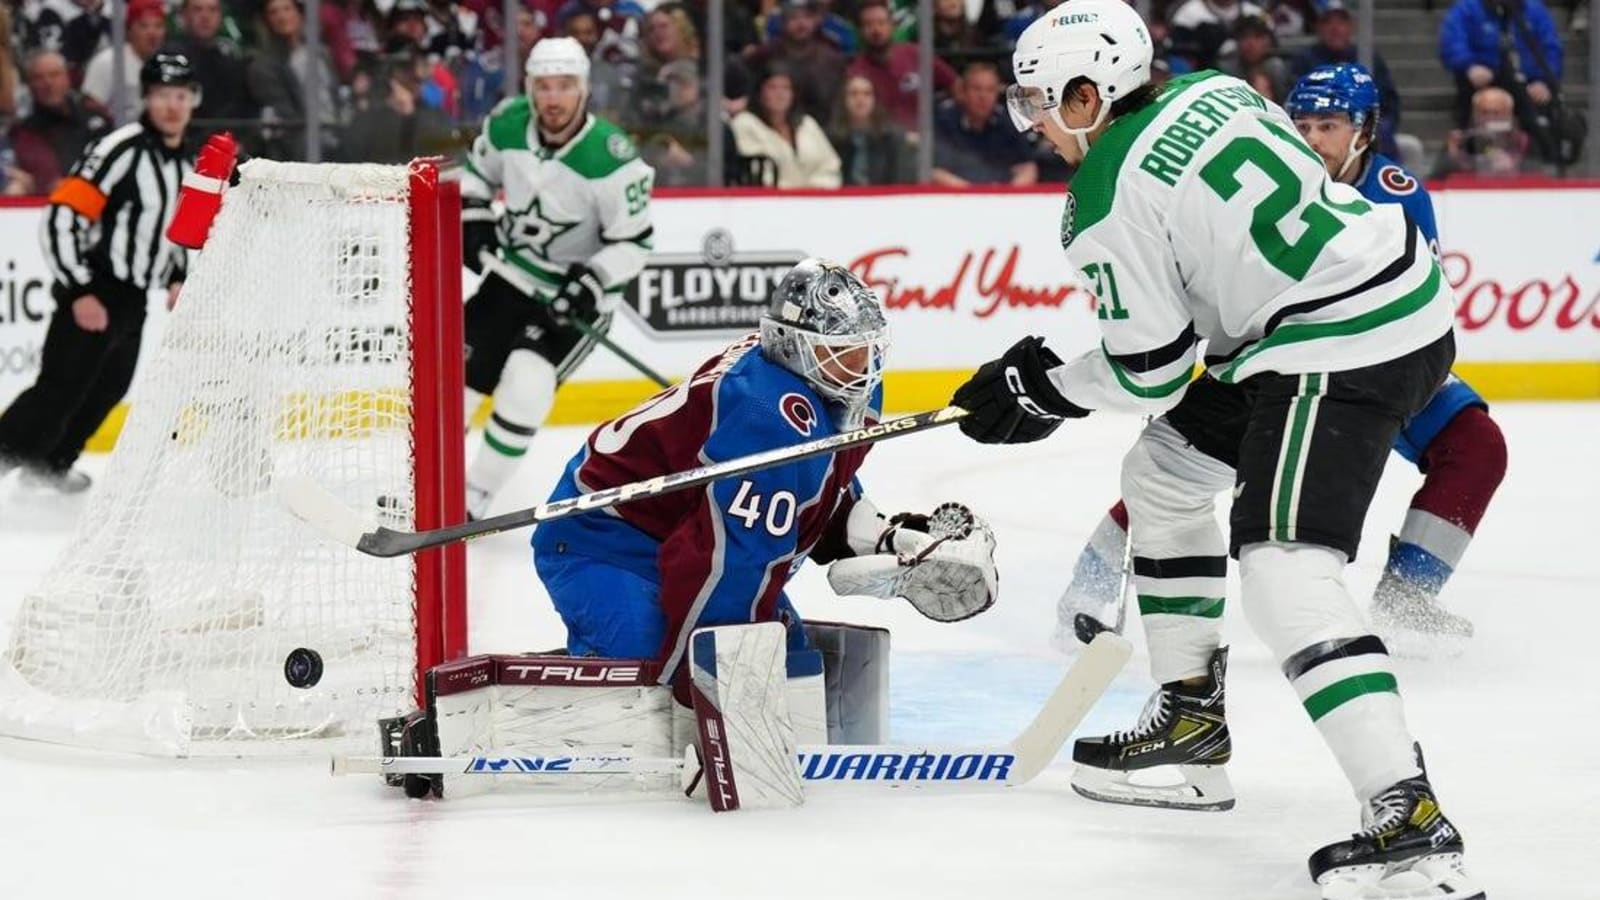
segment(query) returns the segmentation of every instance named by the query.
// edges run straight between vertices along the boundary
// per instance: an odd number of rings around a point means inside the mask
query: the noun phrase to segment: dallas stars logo
[[[1076,205],[1076,200],[1074,194],[1069,190],[1066,196],[1060,227],[1060,241],[1063,249],[1067,248],[1075,236],[1074,232]]]
[[[580,220],[562,221],[545,214],[540,197],[535,196],[526,208],[515,212],[511,216],[507,243],[515,250],[529,252],[545,259],[549,258],[548,248],[554,240],[579,225]]]

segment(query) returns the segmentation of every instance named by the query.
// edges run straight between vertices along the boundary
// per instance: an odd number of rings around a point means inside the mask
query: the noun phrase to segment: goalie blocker
[[[770,664],[738,686],[719,678],[715,658],[733,651],[728,640],[696,642],[693,669],[704,684],[702,710],[713,700],[720,715],[696,720],[695,711],[674,702],[670,685],[659,684],[660,666],[649,660],[576,657],[559,654],[473,656],[434,667],[425,676],[426,709],[379,721],[381,757],[444,757],[561,747],[571,755],[679,758],[713,719],[724,734],[730,724],[770,715],[787,721],[791,733],[788,760],[797,744],[879,744],[888,734],[889,633],[883,629],[837,623],[807,622],[805,628],[814,653],[787,654],[780,693],[766,677]],[[699,767],[695,763],[687,773],[609,774],[514,779],[474,778],[462,775],[384,774],[385,781],[414,797],[462,796],[494,790],[539,789],[679,791]],[[700,630],[697,634],[737,632],[758,634],[767,625]],[[747,654],[759,652],[760,640],[740,640]],[[740,747],[723,744],[723,752],[737,754]],[[750,707],[751,691],[758,692],[756,708]],[[746,792],[744,808],[755,799]]]

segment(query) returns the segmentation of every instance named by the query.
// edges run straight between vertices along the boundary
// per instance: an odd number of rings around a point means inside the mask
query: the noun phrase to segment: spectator
[[[8,122],[17,112],[16,104],[17,88],[17,67],[13,58],[14,34],[10,6],[0,1],[0,123]]]
[[[918,107],[921,88],[918,48],[913,45],[893,42],[894,22],[888,0],[864,0],[857,13],[862,52],[848,65],[848,76],[863,78],[870,82],[876,100],[872,108],[881,111],[902,128],[913,131],[918,127]],[[942,58],[933,59],[933,79],[936,92],[947,93],[953,89],[957,80],[956,72]]]
[[[304,159],[306,111],[303,85],[309,73],[315,72],[321,95],[319,105],[325,126],[334,124],[333,88],[336,84],[331,63],[325,49],[314,56],[306,44],[303,33],[304,17],[299,0],[265,0],[262,12],[262,43],[246,72],[252,96],[261,104],[263,122],[287,122],[282,129],[263,129],[266,154],[280,159],[297,160]],[[332,128],[324,127],[322,152],[327,156],[336,142]]]
[[[109,11],[110,3],[103,0],[43,0],[43,2],[16,2],[12,30],[6,33],[16,35],[23,51],[50,49],[60,52],[67,61],[70,71],[76,76],[81,76],[84,67],[104,37],[109,34],[109,22],[104,13]]]
[[[1038,168],[1027,140],[1017,130],[1000,104],[1002,87],[998,70],[994,63],[978,61],[964,67],[957,103],[945,105],[936,117],[933,180],[937,184],[949,186],[968,186],[974,184],[1032,185],[1038,181]]]
[[[1170,28],[1171,52],[1186,59],[1196,69],[1215,68],[1220,49],[1228,39],[1237,21],[1244,16],[1267,17],[1264,9],[1256,4],[1239,0],[1187,0],[1169,16]]]
[[[418,71],[420,78],[418,100],[428,107],[440,110],[452,118],[460,114],[460,91],[454,72],[434,54],[429,51],[429,8],[423,0],[395,0],[385,20],[385,52],[392,57],[409,61]]]
[[[608,32],[633,43],[638,41],[641,21],[645,14],[644,7],[634,0],[568,0],[558,9],[557,20],[564,20],[573,15],[587,13],[593,17],[597,25],[596,44]],[[585,47],[592,53],[594,48]]]
[[[187,56],[201,90],[201,103],[194,113],[195,120],[236,119],[254,118],[257,114],[248,94],[246,68],[242,50],[230,39],[220,36],[223,20],[221,0],[183,0],[179,11],[180,33],[170,44]]]
[[[987,55],[995,49],[989,40],[967,18],[964,0],[934,0],[934,49],[938,56],[960,60],[979,54]]]
[[[504,68],[502,52],[497,48],[487,48],[482,52],[471,55],[463,69],[460,84],[463,120],[480,122],[504,96],[507,73]],[[509,75],[520,91],[522,71],[531,48],[543,35],[546,22],[543,12],[523,6],[518,9],[513,38],[517,41],[517,66]]]
[[[13,125],[10,132],[10,140],[16,155],[16,166],[28,174],[37,193],[48,195],[88,144],[109,130],[110,114],[102,105],[73,91],[67,64],[63,54],[53,50],[35,50],[26,59],[25,76],[32,103],[31,115]]]
[[[821,19],[818,29],[823,38],[847,57],[856,53],[859,45],[858,34],[846,19],[834,12],[832,0],[817,0],[817,5]],[[769,15],[765,17],[764,33],[766,42],[776,40],[781,34],[784,19],[783,15]]]
[[[877,102],[873,80],[862,74],[852,74],[846,79],[839,106],[829,128],[829,138],[840,159],[843,184],[851,186],[887,185],[916,183],[916,161],[906,131],[895,122]]]
[[[1296,56],[1291,66],[1291,74],[1296,81],[1313,69],[1324,65],[1359,62],[1359,50],[1354,41],[1354,20],[1344,0],[1328,0],[1316,25],[1317,42]],[[1386,63],[1375,48],[1370,69],[1379,92],[1380,110],[1378,141],[1380,152],[1392,158],[1401,158],[1394,137],[1400,121],[1400,97]]]
[[[421,84],[416,67],[400,62],[379,73],[374,89],[381,99],[371,104],[351,121],[342,150],[345,159],[352,162],[403,163],[418,157],[438,154],[446,149],[450,136],[449,124],[442,114],[420,102]]]
[[[1004,16],[1000,28],[1006,47],[1013,48],[1024,30],[1035,20],[1060,4],[1063,0],[1042,0],[1042,2],[1034,2],[1023,5]],[[1147,10],[1141,10],[1141,14],[1145,16],[1148,23],[1150,20]]]
[[[35,195],[39,193],[36,187],[36,183],[30,174],[15,164],[15,155],[6,135],[0,132],[0,196],[10,197]]]
[[[769,68],[780,67],[789,76],[798,94],[798,109],[815,122],[828,119],[835,102],[845,69],[845,57],[820,34],[821,10],[816,0],[783,0],[783,32],[777,40],[755,48],[749,54],[749,62],[758,75]]]
[[[1533,117],[1551,102],[1562,75],[1563,47],[1550,12],[1542,0],[1458,0],[1442,21],[1440,33],[1440,59],[1457,80],[1456,119],[1458,127],[1466,127],[1473,113],[1473,93],[1492,84],[1507,90],[1515,101],[1518,119],[1531,130]],[[1502,37],[1509,35],[1517,53],[1510,54],[1502,52]],[[1525,90],[1520,89],[1519,81],[1525,81]]]
[[[600,22],[593,12],[583,8],[579,8],[564,12],[558,16],[558,24],[562,36],[573,37],[593,58],[599,45],[601,37]]]
[[[683,103],[691,102],[682,83],[670,83],[665,74],[670,74],[672,82],[682,82],[684,68],[675,63],[686,63],[698,80],[700,53],[699,37],[687,13],[677,5],[662,5],[651,11],[645,18],[641,52],[627,84],[626,96],[619,98],[621,109],[617,118],[628,128],[637,130],[647,123],[653,128]],[[699,83],[694,88],[693,104],[701,104]],[[675,100],[674,89],[681,95]]]
[[[165,11],[161,0],[129,0],[123,61],[121,107],[112,109],[116,122],[124,124],[138,120],[143,108],[139,87],[139,74],[142,64],[160,48],[166,38]],[[99,51],[89,62],[82,82],[82,92],[110,108],[115,78],[113,68],[113,47],[107,46]]]
[[[1509,92],[1499,87],[1489,86],[1478,91],[1472,98],[1472,120],[1469,129],[1452,130],[1447,137],[1441,156],[1433,174],[1438,179],[1457,174],[1465,174],[1491,177],[1516,175],[1540,170],[1536,162],[1528,157],[1528,150],[1531,142],[1528,133],[1517,127],[1514,99]]]
[[[1286,62],[1276,54],[1274,31],[1268,20],[1254,16],[1242,16],[1234,23],[1232,47],[1224,49],[1218,61],[1218,69],[1250,83],[1261,93],[1273,102],[1282,104],[1294,82]]]
[[[840,161],[818,122],[799,106],[794,82],[786,70],[780,66],[769,68],[759,80],[750,108],[734,116],[730,124],[740,157],[764,157],[772,162],[776,174],[774,186],[780,188],[837,188],[841,185]]]
[[[649,93],[637,98],[633,124],[642,157],[656,170],[656,186],[701,186],[707,183],[706,163],[700,151],[706,146],[707,110],[700,77],[694,60],[683,58],[669,63],[657,70],[647,84],[661,86],[658,94],[653,86]]]

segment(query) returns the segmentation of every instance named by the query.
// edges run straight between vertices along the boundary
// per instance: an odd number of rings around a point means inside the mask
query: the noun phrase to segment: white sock
[[[491,414],[484,435],[484,444],[474,457],[466,476],[468,492],[468,512],[475,518],[483,518],[494,497],[509,479],[525,454],[536,429],[507,421],[497,414]]]

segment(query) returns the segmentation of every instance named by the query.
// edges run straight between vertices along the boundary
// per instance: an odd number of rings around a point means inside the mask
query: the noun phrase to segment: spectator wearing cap
[[[1234,24],[1232,45],[1226,45],[1218,60],[1218,70],[1248,82],[1268,99],[1281,104],[1286,98],[1294,82],[1287,63],[1276,54],[1275,38],[1272,26],[1266,19],[1255,16],[1241,16]]]
[[[1265,9],[1255,3],[1238,0],[1186,0],[1169,16],[1170,28],[1171,54],[1184,57],[1196,69],[1215,68],[1220,51],[1231,35],[1236,22],[1244,16],[1266,17]]]
[[[859,45],[858,34],[849,21],[834,11],[835,3],[831,0],[815,0],[820,19],[818,30],[822,37],[842,53],[849,56],[857,52]],[[766,41],[776,40],[782,33],[784,19],[780,9],[773,14],[766,15],[764,19],[764,33]]]
[[[23,51],[54,50],[62,54],[74,76],[80,76],[86,64],[110,32],[108,16],[112,4],[103,0],[47,0],[47,2],[19,2],[1,5],[9,8],[1,16],[12,16],[11,29],[4,34],[15,34]]]
[[[784,0],[782,33],[776,40],[752,49],[748,55],[748,62],[757,73],[781,67],[794,87],[798,109],[814,123],[827,120],[835,103],[845,70],[845,57],[820,34],[821,9],[816,0]]]
[[[178,17],[180,32],[169,43],[188,57],[201,90],[201,102],[193,117],[199,120],[238,119],[254,118],[258,113],[249,96],[244,55],[235,42],[222,36],[223,10],[221,0],[183,0]]]
[[[1000,103],[1003,88],[996,65],[986,61],[973,61],[964,68],[956,102],[945,106],[936,114],[933,180],[937,185],[966,186],[977,184],[1031,185],[1038,181],[1038,165],[1032,158],[1032,149],[1022,134],[1018,132]]]
[[[631,120],[631,129],[636,136],[641,155],[656,171],[656,186],[682,187],[708,184],[704,148],[706,144],[707,109],[701,79],[695,62],[689,59],[678,59],[659,68],[652,75],[650,84],[660,86],[646,97],[637,97]]]
[[[138,88],[140,69],[144,61],[152,57],[165,41],[166,35],[165,11],[161,0],[129,0],[121,82],[123,86],[121,107],[112,109],[116,122],[125,123],[137,120],[143,107]],[[84,93],[110,108],[115,80],[113,47],[106,46],[89,61],[81,86]]]
[[[874,107],[903,129],[914,131],[918,126],[919,99],[921,88],[918,49],[913,45],[893,42],[894,20],[888,0],[865,0],[856,12],[862,51],[849,65],[846,75],[866,79],[873,88]],[[954,69],[940,57],[933,60],[934,89],[940,93],[948,93],[955,87],[958,77]]]
[[[418,102],[453,117],[460,113],[460,90],[455,74],[439,56],[429,52],[429,8],[423,0],[396,0],[385,20],[385,51],[391,62],[406,61],[418,71]]]
[[[303,85],[314,66],[320,95],[318,104],[325,126],[333,125],[336,110],[333,99],[335,81],[332,64],[324,47],[313,53],[304,40],[304,15],[299,0],[266,0],[262,9],[262,41],[246,73],[252,97],[260,103],[263,122],[286,122],[284,127],[264,129],[263,136],[267,154],[275,158],[295,160],[304,159],[306,110]],[[336,141],[332,127],[323,129],[323,153],[329,156]]]
[[[771,160],[775,175],[775,188],[837,188],[841,184],[840,161],[821,126],[799,104],[794,81],[782,66],[771,66],[760,77],[749,108],[733,117],[730,123],[740,157]]]
[[[884,108],[877,103],[874,82],[864,75],[852,74],[846,80],[838,108],[828,130],[829,138],[840,158],[843,183],[849,186],[889,185],[915,183],[917,179],[915,154],[906,130],[893,121]]]
[[[1439,54],[1444,66],[1457,80],[1456,126],[1466,127],[1473,113],[1473,94],[1491,85],[1507,89],[1516,104],[1518,117],[1527,127],[1539,108],[1549,106],[1562,76],[1563,46],[1551,13],[1542,0],[1458,0],[1441,23]],[[1510,55],[1502,50],[1502,38],[1508,36],[1516,52]],[[1525,89],[1518,88],[1518,72],[1525,83]]]
[[[557,14],[558,20],[564,21],[573,16],[585,13],[593,16],[598,29],[595,40],[597,44],[609,33],[631,42],[637,42],[640,29],[639,25],[645,14],[645,8],[634,0],[567,0],[560,7]]]
[[[63,54],[53,50],[36,50],[29,54],[24,64],[24,74],[31,99],[32,113],[13,125],[9,135],[19,168],[30,176],[35,194],[49,194],[86,146],[110,129],[110,115],[104,106],[72,90],[69,70]]]
[[[1359,62],[1359,49],[1354,42],[1354,17],[1344,0],[1328,0],[1316,24],[1317,41],[1297,54],[1291,65],[1291,74],[1296,81],[1313,69],[1326,65]],[[1400,97],[1388,67],[1381,55],[1374,48],[1370,70],[1379,93],[1380,117],[1378,138],[1380,152],[1392,158],[1400,158],[1394,139],[1400,120]]]

